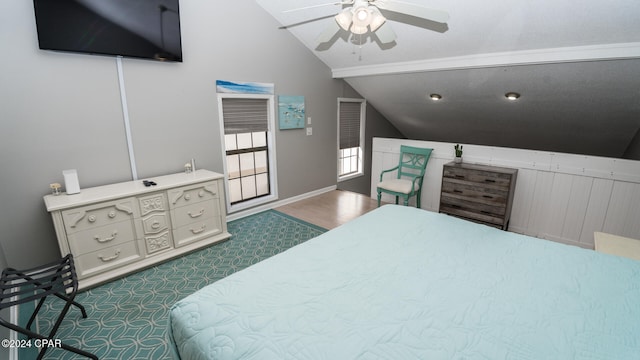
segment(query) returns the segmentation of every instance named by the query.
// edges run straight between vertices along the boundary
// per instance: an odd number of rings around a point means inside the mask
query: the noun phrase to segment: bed
[[[344,225],[216,282],[177,302],[170,310],[169,336],[179,359],[501,359],[640,359],[640,261],[633,260],[499,230],[445,215],[409,207],[385,205]]]

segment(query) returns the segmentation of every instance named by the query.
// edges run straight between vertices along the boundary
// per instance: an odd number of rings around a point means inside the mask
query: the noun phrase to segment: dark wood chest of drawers
[[[442,185],[439,212],[481,223],[506,230],[509,222],[517,174],[517,169],[476,164],[456,163],[452,162],[444,165],[443,170]]]

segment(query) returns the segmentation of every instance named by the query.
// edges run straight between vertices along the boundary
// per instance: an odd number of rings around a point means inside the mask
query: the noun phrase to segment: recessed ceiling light
[[[505,96],[508,100],[513,101],[517,100],[520,96],[520,94],[515,92],[509,92],[505,94]]]
[[[442,96],[438,94],[437,94],[433,93],[435,94],[430,94],[430,96],[429,96],[432,100],[436,101],[442,99]]]

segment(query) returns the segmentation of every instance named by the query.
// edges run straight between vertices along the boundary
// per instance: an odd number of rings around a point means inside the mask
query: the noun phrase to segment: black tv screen
[[[178,0],[34,0],[35,13],[39,45],[39,49],[151,59],[165,61],[182,61],[179,7]]]

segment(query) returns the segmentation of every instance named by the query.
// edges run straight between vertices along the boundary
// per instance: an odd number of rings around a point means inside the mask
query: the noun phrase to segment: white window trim
[[[337,150],[336,154],[337,166],[337,181],[340,182],[345,181],[364,176],[364,157],[366,149],[365,144],[366,107],[366,100],[357,98],[337,98]],[[357,172],[350,175],[340,176],[340,125],[340,102],[356,102],[361,104],[360,115],[360,138],[361,160],[359,163],[359,168]]]
[[[229,214],[267,203],[273,201],[278,200],[278,196],[276,156],[275,127],[275,95],[249,94],[218,93],[217,95],[219,124],[220,128],[220,143],[222,152],[225,190],[225,197],[227,212]],[[264,99],[268,99],[268,114],[269,118],[268,122],[267,141],[267,145],[269,149],[269,171],[270,195],[261,197],[235,204],[230,204],[228,175],[226,160],[226,156],[224,123],[222,101],[225,98],[243,98]]]

